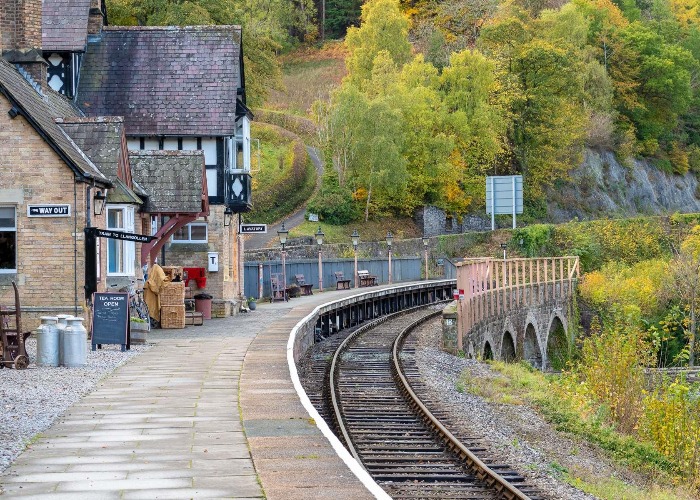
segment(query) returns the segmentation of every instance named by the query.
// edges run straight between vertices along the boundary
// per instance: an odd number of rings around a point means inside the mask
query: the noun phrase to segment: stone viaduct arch
[[[569,319],[571,315],[573,291],[578,279],[579,268],[578,257],[558,257],[541,259],[472,259],[458,265],[457,286],[465,298],[458,301],[457,349],[465,352],[468,356],[507,361],[525,360],[534,367],[547,370],[560,370],[568,356],[572,341],[569,337]]]

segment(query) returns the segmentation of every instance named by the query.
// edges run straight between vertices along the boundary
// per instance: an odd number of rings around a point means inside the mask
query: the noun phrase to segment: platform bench
[[[377,282],[377,276],[369,274],[369,271],[365,270],[358,271],[359,287],[376,286]]]
[[[312,284],[307,284],[305,281],[304,275],[302,274],[296,274],[295,277],[296,282],[299,287],[300,287],[302,295],[312,295]]]
[[[345,279],[342,271],[334,272],[334,273],[336,281],[336,290],[346,289],[350,289],[350,279]]]

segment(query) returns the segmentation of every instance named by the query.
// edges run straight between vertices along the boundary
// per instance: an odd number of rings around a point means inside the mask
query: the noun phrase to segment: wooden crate
[[[184,305],[168,305],[164,306],[161,306],[161,327],[166,329],[185,328],[185,309]]]
[[[162,268],[168,280],[172,281],[178,274],[182,280],[184,280],[183,267],[181,266],[163,266]]]
[[[184,282],[174,282],[176,283],[166,282],[163,285],[160,295],[161,306],[168,305],[184,305],[185,295],[185,289]]]
[[[186,325],[203,326],[203,314],[200,312],[186,312],[185,321]]]

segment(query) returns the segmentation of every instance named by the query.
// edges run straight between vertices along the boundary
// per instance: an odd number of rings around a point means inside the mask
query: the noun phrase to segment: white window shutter
[[[135,242],[124,241],[124,270],[125,274],[132,276],[135,274]],[[125,208],[125,232],[135,233],[134,209],[133,205]]]

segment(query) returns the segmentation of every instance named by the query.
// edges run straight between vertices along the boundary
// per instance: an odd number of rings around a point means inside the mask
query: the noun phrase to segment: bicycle
[[[143,299],[143,289],[136,289],[133,279],[129,285],[120,289],[119,291],[128,292],[129,298],[130,317],[136,317],[145,321],[149,321],[150,317],[147,305]]]

